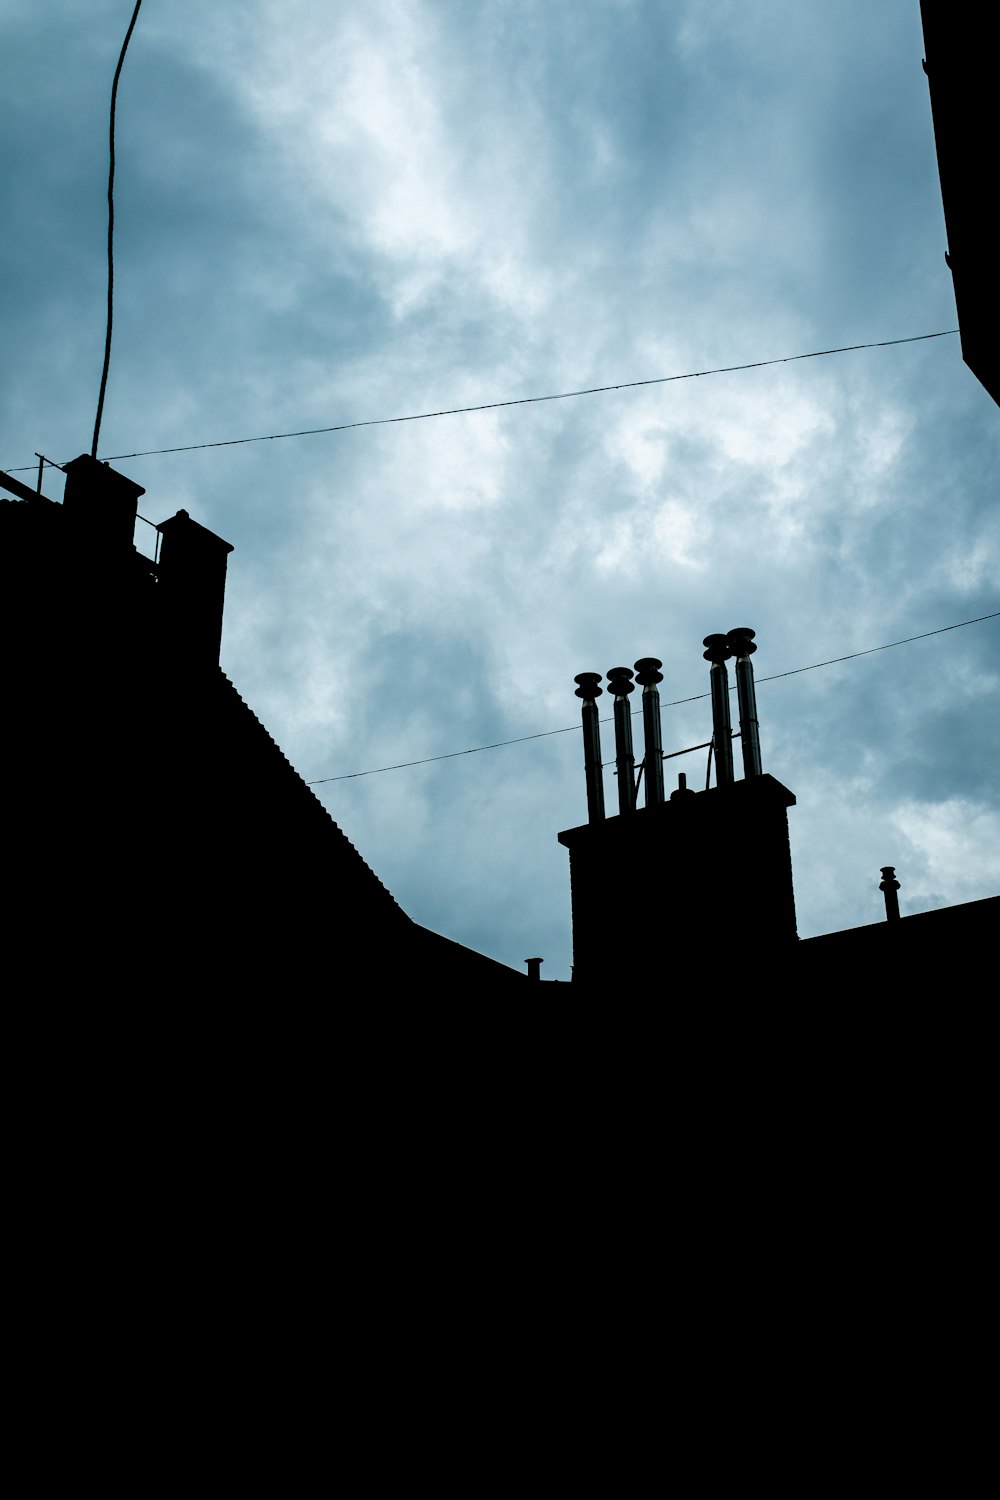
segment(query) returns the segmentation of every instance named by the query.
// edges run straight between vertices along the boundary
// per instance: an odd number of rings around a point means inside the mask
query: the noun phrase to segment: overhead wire
[[[144,457],[190,452],[334,433],[383,425],[394,425],[455,415],[467,414],[571,399],[585,396],[666,384],[728,373],[734,373],[851,352],[895,346],[936,339],[956,334],[960,331],[957,328],[897,339],[870,342],[739,364],[631,381],[626,381],[550,394],[505,399],[471,405],[396,416],[346,422],[323,427],[168,447],[155,450],[139,450],[107,456],[104,462],[115,462]],[[26,465],[3,471],[15,473],[35,466]]]
[[[137,0],[123,43],[114,77],[111,96],[109,134],[108,227],[108,265],[106,335],[104,358],[92,444],[91,454],[96,460],[109,370],[112,335],[113,311],[113,286],[114,264],[113,259],[114,213],[115,139],[116,105],[118,87],[126,52],[135,26],[142,0]]]
[[[506,740],[377,768],[308,780],[307,785],[314,786],[424,765],[576,731],[580,728],[579,723],[552,730],[539,732]],[[871,648],[867,648],[805,666],[756,678],[757,685],[845,662],[989,620],[1000,617],[1000,610],[980,617],[952,624]],[[661,707],[668,708],[685,705],[711,696],[709,691],[664,703]],[[706,747],[709,742],[665,754],[664,759],[674,758]],[[600,723],[612,723],[612,717],[607,715]],[[633,710],[633,718],[642,711]]]

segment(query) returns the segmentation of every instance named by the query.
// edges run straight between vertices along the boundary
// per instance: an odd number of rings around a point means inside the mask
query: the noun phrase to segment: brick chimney
[[[183,509],[157,527],[161,540],[159,555],[159,586],[162,596],[168,638],[193,665],[218,666],[219,660],[228,554],[233,550],[233,546],[195,521]]]

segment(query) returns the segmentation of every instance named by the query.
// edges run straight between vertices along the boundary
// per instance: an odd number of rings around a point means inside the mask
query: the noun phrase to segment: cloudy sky
[[[274,441],[117,460],[147,491],[140,510],[155,523],[183,508],[232,543],[223,652],[225,670],[382,880],[414,919],[514,966],[538,953],[546,979],[570,977],[569,865],[556,833],[587,820],[575,674],[655,655],[664,661],[663,703],[708,692],[702,636],[744,624],[754,627],[763,765],[797,795],[790,819],[800,936],[880,920],[879,866],[896,864],[904,915],[1000,892],[998,619],[767,683],[764,679],[1000,610],[996,485],[1000,412],[963,364],[955,335],[577,398]],[[956,323],[916,0],[351,0],[145,0],[125,63],[118,101],[114,341],[100,457],[332,426],[666,377],[950,330]],[[107,120],[111,80],[134,0],[3,0],[5,221],[0,251],[6,377],[0,398],[0,466],[90,451],[105,335]],[[707,740],[711,714],[705,698],[664,710],[665,750]],[[705,784],[705,751],[667,762],[668,783]],[[354,774],[534,735],[545,737],[376,774]],[[753,877],[720,868],[720,896]]]

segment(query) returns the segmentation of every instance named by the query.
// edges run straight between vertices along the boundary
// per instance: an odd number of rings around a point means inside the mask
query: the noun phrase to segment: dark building
[[[996,67],[991,27],[986,10],[957,7],[948,0],[920,0],[925,49],[924,66],[928,81],[948,243],[946,259],[952,273],[964,361],[996,402],[1000,405],[1000,273],[998,269],[996,218],[997,182],[1000,176]]]
[[[160,984],[172,995],[350,1000],[362,993],[512,995],[540,977],[539,959],[520,973],[421,927],[408,917],[290,764],[218,665],[229,545],[182,511],[158,525],[157,560],[140,555],[132,541],[141,487],[86,455],[67,464],[64,502],[58,505],[4,474],[0,483],[13,498],[0,500],[0,604],[8,728],[3,743],[4,903],[7,959],[39,985],[71,991],[83,983],[116,1000]],[[614,714],[618,812],[607,817],[598,719],[599,673],[580,674],[588,822],[558,835],[569,852],[575,988],[587,993],[640,984],[659,996],[670,989],[666,971],[701,973],[725,950],[736,967],[725,992],[797,996],[828,986],[922,985],[992,958],[1000,918],[1000,898],[899,919],[893,871],[885,871],[886,922],[799,941],[787,820],[795,795],[762,768],[752,665],[753,630],[706,637],[712,700],[712,737],[715,784],[700,791],[664,785],[657,658],[608,671]],[[639,687],[642,754],[633,753],[631,695]],[[729,662],[735,667],[739,731],[730,724]],[[743,775],[736,774],[732,747],[740,739]]]
[[[8,956],[19,959],[40,982],[76,976],[115,996],[155,979],[236,999],[245,992],[336,1000],[389,984],[396,996],[411,990],[514,991],[528,982],[527,973],[515,971],[417,925],[406,915],[294,769],[218,665],[229,544],[181,511],[159,525],[158,560],[140,554],[132,541],[141,486],[86,455],[67,463],[64,502],[58,505],[4,474],[0,481],[12,499],[0,498],[0,592],[7,729],[3,745],[5,908]]]

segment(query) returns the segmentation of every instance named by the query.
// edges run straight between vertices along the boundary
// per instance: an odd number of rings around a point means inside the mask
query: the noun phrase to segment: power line
[[[427,764],[527,742],[541,738],[578,731],[580,726],[576,724],[557,729],[402,763],[356,772],[309,780],[306,785],[313,786]],[[787,671],[756,678],[758,685],[855,659],[999,617],[1000,610],[981,617],[956,623],[895,641]],[[664,708],[684,705],[710,697],[710,693],[702,693],[665,703]],[[663,758],[673,758],[706,747],[700,744],[680,751],[671,752]],[[599,721],[604,724],[613,722],[612,716],[607,716]],[[638,709],[633,711],[633,717],[642,712]]]
[[[106,339],[103,365],[91,452],[92,457],[96,458],[109,369],[112,335],[113,305],[113,266],[115,139],[116,104],[119,81],[126,53],[141,5],[141,0],[137,0],[123,44],[114,76],[111,96],[109,134],[110,139],[108,197],[108,273]]]
[[[985,616],[947,626],[872,648],[868,648],[843,656],[808,666],[756,679],[759,682],[768,682],[818,668],[836,664],[863,656],[906,644],[932,636],[998,617],[999,611]]]
[[[546,395],[507,399],[473,405],[384,418],[363,420],[310,429],[170,447],[157,450],[142,450],[110,456],[104,462],[114,462],[143,457],[196,451],[340,432],[379,425],[392,425],[519,406],[571,399],[584,396],[665,384],[725,373],[733,373],[850,352],[894,346],[949,336],[960,332],[955,329],[897,339],[866,343],[747,363],[581,389]],[[17,473],[21,469],[11,469],[4,472]]]

